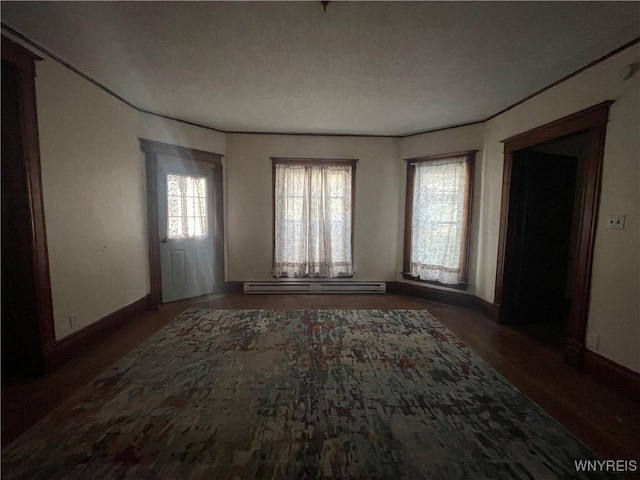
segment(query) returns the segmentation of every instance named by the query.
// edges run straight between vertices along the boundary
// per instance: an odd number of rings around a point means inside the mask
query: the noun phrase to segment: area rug
[[[426,311],[338,310],[188,310],[93,382],[72,407],[61,407],[2,451],[2,476],[6,479],[305,479],[310,478],[359,479],[524,479],[581,478],[574,461],[594,458],[590,452],[563,428],[496,373]],[[611,478],[591,473],[588,478]]]

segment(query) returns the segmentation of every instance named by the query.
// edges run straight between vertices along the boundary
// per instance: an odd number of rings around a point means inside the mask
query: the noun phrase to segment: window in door
[[[203,177],[189,176],[185,175],[167,174],[167,239],[181,239],[204,238],[208,237],[207,196],[207,179]]]

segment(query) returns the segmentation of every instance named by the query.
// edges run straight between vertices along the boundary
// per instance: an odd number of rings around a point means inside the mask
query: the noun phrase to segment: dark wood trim
[[[457,291],[447,290],[435,288],[424,285],[417,285],[401,282],[386,282],[387,293],[403,295],[414,297],[436,302],[477,310],[477,304],[476,297],[470,294],[464,293]]]
[[[2,34],[2,60],[10,63],[14,65],[23,72],[32,76],[36,76],[35,67],[35,62],[43,59],[31,51],[18,44]]]
[[[265,131],[249,131],[225,130],[224,133],[238,135],[258,135],[281,136],[298,136],[321,137],[344,137],[367,138],[403,138],[402,135],[367,134],[347,133],[328,133],[306,132],[287,132]]]
[[[149,302],[148,296],[144,296],[136,301],[104,317],[61,339],[46,346],[44,350],[44,360],[47,372],[53,370],[79,354],[90,349],[92,345],[111,335],[124,325],[133,321],[147,310],[147,306]]]
[[[554,139],[582,131],[587,130],[595,125],[606,124],[608,120],[608,109],[615,102],[610,100],[602,102],[593,106],[579,111],[575,113],[519,134],[515,135],[503,140],[505,152],[519,150],[550,141]]]
[[[188,160],[207,163],[213,166],[213,186],[214,190],[213,207],[213,219],[215,226],[213,238],[214,245],[215,261],[222,267],[216,271],[215,283],[216,288],[224,290],[224,220],[223,167],[221,154],[194,149],[140,138],[140,147],[145,155],[147,191],[148,228],[150,282],[150,292],[148,296],[148,309],[158,310],[162,305],[162,286],[160,244],[158,213],[158,155],[166,155]]]
[[[413,208],[413,192],[415,172],[415,164],[420,163],[456,158],[465,157],[466,177],[463,228],[461,246],[460,282],[455,286],[445,285],[447,287],[466,289],[468,278],[468,261],[470,249],[470,232],[472,216],[472,206],[475,156],[478,150],[469,150],[471,151],[458,152],[405,159],[407,163],[407,172],[405,196],[404,239],[403,262],[403,270],[402,274],[404,279],[421,282],[425,281],[411,275],[412,228]],[[426,282],[439,284],[440,282]]]
[[[409,272],[411,269],[411,262],[410,253],[412,250],[412,229],[413,207],[413,195],[415,171],[415,165],[408,162],[407,166],[405,194],[405,208],[404,231],[403,267],[403,272]]]
[[[406,162],[413,163],[417,163],[433,161],[457,157],[475,157],[475,154],[479,151],[476,149],[474,150],[470,150],[458,152],[448,153],[418,157],[410,158],[405,159]]]
[[[509,138],[504,141],[504,161],[502,195],[495,289],[494,303],[501,306],[504,302],[504,286],[510,279],[512,248],[515,243],[514,221],[510,221],[509,207],[511,194],[512,168],[514,157],[518,151],[567,135],[585,131],[587,135],[588,149],[583,180],[583,189],[580,224],[574,270],[574,282],[565,349],[565,358],[567,363],[579,367],[584,349],[594,245],[595,241],[606,128],[611,101],[607,101],[534,129]],[[501,324],[509,320],[500,317]]]
[[[73,66],[49,50],[3,22],[1,22],[1,28],[25,43],[35,48],[83,78],[110,95],[137,111],[139,109],[132,103],[116,93],[112,90],[95,80],[77,68]]]
[[[386,282],[387,288],[387,293],[409,296],[469,309],[480,312],[488,316],[492,320],[497,323],[500,309],[498,305],[494,304],[474,295],[452,290],[447,290],[431,287],[427,285],[418,285],[395,281],[393,282]]]
[[[497,304],[489,302],[477,296],[474,297],[476,304],[476,309],[484,313],[492,320],[497,323],[499,318],[500,308]]]
[[[209,126],[159,113],[144,109],[137,106],[131,102],[77,68],[67,62],[43,46],[1,21],[1,28],[16,38],[40,51],[41,52],[91,83],[109,95],[115,98],[121,102],[139,112],[197,127],[222,133],[228,132]],[[43,59],[33,54],[39,60]]]
[[[138,112],[142,113],[173,121],[184,124],[208,130],[225,134],[230,133],[220,129],[200,123],[168,115],[138,107],[134,107]]]
[[[311,166],[342,166],[342,165],[355,167],[355,166],[359,159],[341,159],[323,158],[294,158],[274,157],[270,157],[274,166],[278,164],[292,165]]]
[[[150,278],[150,293],[148,297],[149,302],[148,307],[151,310],[158,310],[162,304],[161,287],[160,246],[156,238],[159,231],[158,208],[158,186],[157,181],[158,175],[157,154],[150,152],[145,153],[146,174],[148,217],[148,234],[149,256]]]
[[[592,351],[585,349],[583,356],[583,371],[599,381],[636,400],[640,400],[640,373],[634,371],[602,356]]]
[[[55,334],[46,228],[41,172],[35,79],[35,61],[39,58],[28,50],[2,35],[1,41],[2,60],[15,66],[19,74],[18,85],[19,91],[18,108],[19,124],[22,148],[22,162],[27,200],[26,210],[21,213],[28,221],[31,231],[29,236],[31,240],[29,247],[31,252],[34,284],[33,289],[33,297],[24,301],[35,302],[39,339],[41,349],[55,341]]]
[[[222,161],[223,155],[221,154],[175,145],[157,141],[139,138],[141,150],[146,153],[158,154],[177,157],[184,159],[193,160],[197,161],[222,165]]]
[[[585,350],[584,342],[578,341],[568,337],[565,341],[563,352],[563,356],[565,363],[577,369],[581,368],[582,357]]]
[[[5,23],[0,21],[2,29],[50,57],[120,101],[140,112],[193,126],[227,134],[302,136],[339,137],[404,138],[453,129],[484,123],[519,105],[553,87],[592,67],[634,45],[640,41],[639,37],[615,49],[596,60],[547,86],[516,102],[485,119],[410,133],[393,135],[375,134],[324,133],[250,131],[226,130],[178,118],[144,109],[135,105],[72,65],[62,59],[49,50]]]
[[[640,37],[638,37],[608,53],[573,72],[552,83],[503,109],[485,119],[484,123],[506,112],[552,88],[589,69],[615,55],[631,47],[640,42]]]
[[[243,286],[244,282],[236,281],[226,281],[225,284],[224,293],[229,294],[242,294],[243,292]]]
[[[404,270],[401,274],[404,280],[408,280],[413,282],[417,282],[439,286],[459,290],[466,290],[469,285],[465,282],[466,283],[450,284],[445,284],[437,281],[427,280],[423,280],[413,275],[409,272],[404,272]]]
[[[402,135],[400,135],[400,138],[407,138],[420,135],[432,133],[454,129],[485,123],[486,120],[479,120],[475,121],[467,122],[464,123],[431,129],[424,130]]]

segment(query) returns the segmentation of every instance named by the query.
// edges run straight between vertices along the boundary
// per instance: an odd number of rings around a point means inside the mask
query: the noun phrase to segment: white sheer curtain
[[[326,166],[287,164],[276,164],[275,179],[275,245],[273,274],[277,277],[334,277],[349,276],[353,274],[351,244],[351,183],[352,167],[346,165]]]
[[[456,157],[425,162],[420,162],[415,165],[412,225],[411,274],[423,280],[437,281],[444,284],[457,284],[460,278],[464,221],[464,215],[467,181],[467,157]]]
[[[169,174],[167,178],[167,238],[172,239],[204,238],[208,236],[206,178],[190,176]]]

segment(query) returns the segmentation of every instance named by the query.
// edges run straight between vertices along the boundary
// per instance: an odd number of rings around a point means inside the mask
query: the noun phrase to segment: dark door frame
[[[158,310],[162,305],[162,288],[160,246],[158,219],[158,184],[157,179],[158,169],[157,156],[161,154],[214,165],[213,178],[214,183],[213,214],[215,227],[213,236],[215,263],[221,267],[214,270],[215,285],[222,287],[224,283],[224,247],[223,196],[223,170],[222,159],[223,155],[146,139],[140,138],[140,146],[145,155],[146,163],[149,246],[150,288],[148,309]]]
[[[583,191],[574,272],[574,282],[571,299],[571,306],[564,349],[564,358],[567,363],[577,368],[581,367],[583,353],[585,349],[585,336],[587,324],[594,244],[596,233],[605,139],[609,108],[613,101],[606,101],[584,110],[504,140],[504,162],[501,211],[494,303],[500,306],[503,300],[504,282],[508,280],[509,246],[513,244],[515,230],[509,214],[509,204],[513,162],[515,152],[568,135],[580,132],[587,132],[587,152],[583,182]],[[501,315],[498,323],[502,323]]]
[[[33,279],[33,289],[24,301],[35,302],[37,329],[39,349],[39,358],[34,359],[34,364],[38,365],[36,373],[43,373],[49,369],[47,352],[56,346],[47,240],[41,174],[35,79],[35,61],[43,59],[3,35],[1,39],[1,56],[2,60],[14,65],[18,71],[19,107],[19,124],[22,147],[22,163],[14,167],[21,169],[22,186],[25,190],[27,199],[23,210],[18,213],[24,217],[30,243],[26,248],[30,249],[31,264],[25,267],[30,268]]]

